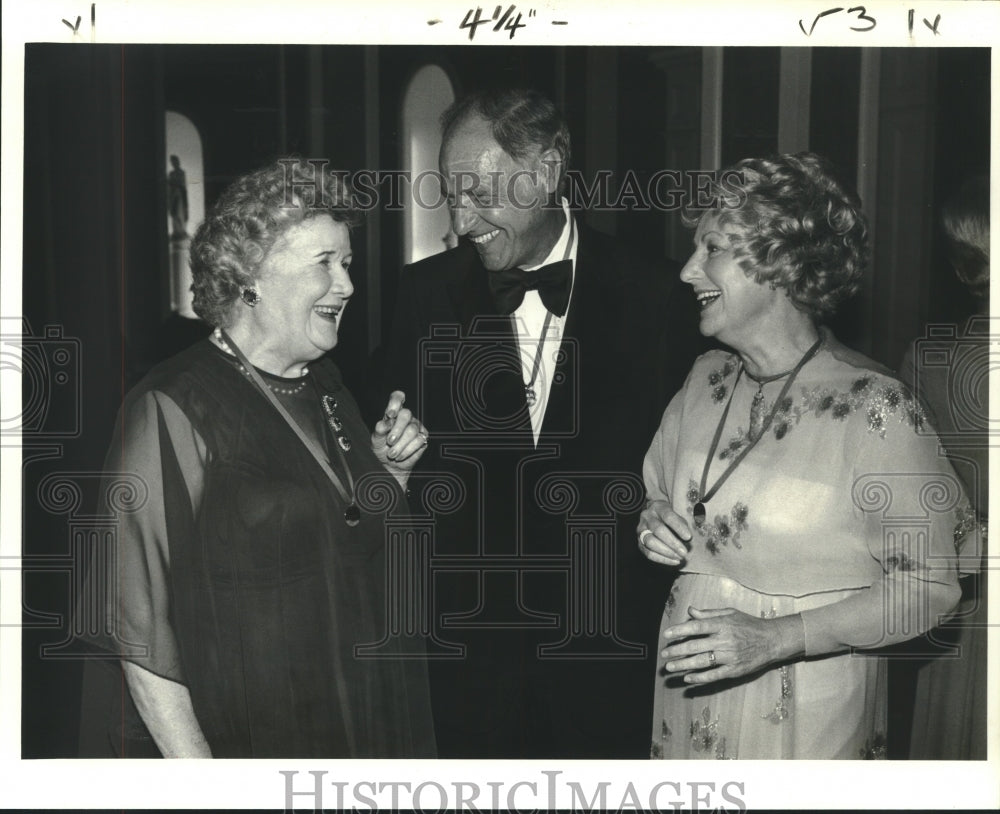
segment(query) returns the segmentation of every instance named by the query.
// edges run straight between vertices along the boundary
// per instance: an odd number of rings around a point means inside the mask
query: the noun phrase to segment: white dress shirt
[[[535,444],[537,445],[556,367],[555,360],[561,345],[564,325],[572,304],[572,285],[566,313],[561,317],[553,314],[549,324],[548,334],[543,345],[539,368],[534,387],[537,399],[534,405],[528,407]],[[526,386],[530,382],[542,330],[548,313],[537,290],[526,291],[522,304],[513,312],[515,330],[518,340],[521,359],[523,380]],[[571,214],[567,199],[562,198],[561,203],[566,219],[561,235],[543,262],[531,267],[522,267],[528,272],[545,265],[563,260],[572,232],[573,240],[568,256],[573,265],[572,280],[575,285],[575,271],[579,234],[578,229],[571,229]]]

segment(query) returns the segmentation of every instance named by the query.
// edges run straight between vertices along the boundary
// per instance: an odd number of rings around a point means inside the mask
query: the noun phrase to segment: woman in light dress
[[[908,390],[879,365],[842,345],[823,324],[839,303],[857,290],[867,258],[867,226],[857,198],[836,182],[822,158],[807,153],[740,161],[716,188],[715,205],[696,218],[695,249],[680,278],[692,286],[701,307],[701,331],[732,349],[708,352],[697,360],[685,385],[667,407],[643,464],[648,501],[638,528],[640,545],[648,559],[679,571],[665,602],[656,684],[651,753],[656,758],[851,759],[885,757],[885,663],[873,650],[919,635],[952,611],[959,598],[956,548],[975,543],[975,523],[963,490]]]

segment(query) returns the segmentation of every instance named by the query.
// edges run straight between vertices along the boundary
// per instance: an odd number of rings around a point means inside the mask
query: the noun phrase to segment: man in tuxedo
[[[671,262],[648,263],[611,238],[587,228],[562,195],[571,148],[567,127],[552,103],[537,92],[506,90],[480,93],[456,102],[444,115],[440,163],[458,247],[406,267],[401,275],[387,363],[387,386],[405,390],[408,403],[430,431],[430,449],[412,482],[411,511],[432,516],[430,672],[436,732],[441,757],[552,758],[647,758],[659,620],[672,575],[645,562],[637,548],[634,528],[644,497],[639,473],[645,452],[668,400],[682,383],[701,344],[694,302]]]

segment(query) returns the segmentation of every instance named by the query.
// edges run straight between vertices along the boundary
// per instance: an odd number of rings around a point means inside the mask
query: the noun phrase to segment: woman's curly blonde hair
[[[868,260],[868,225],[858,197],[835,180],[829,161],[815,154],[802,153],[743,159],[720,173],[709,193],[711,209],[687,210],[684,220],[691,227],[707,214],[718,214],[720,223],[735,226],[737,234],[729,236],[735,255],[744,271],[758,282],[785,289],[795,306],[818,321],[831,316],[839,305],[858,291]]]

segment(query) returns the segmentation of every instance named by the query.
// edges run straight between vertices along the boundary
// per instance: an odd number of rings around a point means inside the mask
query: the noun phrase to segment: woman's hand
[[[383,418],[377,422],[371,437],[372,449],[376,457],[405,489],[409,473],[423,454],[428,444],[428,432],[420,421],[413,416],[409,409],[403,407],[406,395],[401,391],[393,391],[391,395]]]
[[[767,619],[754,617],[731,608],[700,610],[692,607],[688,609],[692,620],[667,627],[662,634],[671,643],[661,651],[669,674],[687,673],[683,680],[690,684],[705,684],[724,679],[730,679],[756,672],[774,663],[787,661],[803,655],[805,651],[804,631],[801,616],[797,614]]]
[[[679,566],[685,562],[691,536],[691,531],[685,518],[673,511],[670,503],[665,500],[653,501],[641,512],[637,530],[641,552],[651,561],[672,566]]]

